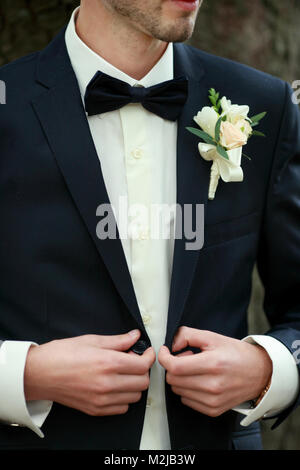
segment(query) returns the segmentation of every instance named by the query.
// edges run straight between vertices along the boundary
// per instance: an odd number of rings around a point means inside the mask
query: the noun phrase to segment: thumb
[[[172,346],[172,352],[179,351],[189,346],[198,348],[202,350],[210,350],[215,349],[216,342],[218,342],[218,337],[222,336],[213,332],[191,328],[184,326],[179,328],[174,338]]]
[[[100,336],[100,348],[107,349],[119,351],[125,351],[135,344],[141,334],[140,330],[135,329],[127,333],[118,335],[114,335]]]
[[[195,354],[191,351],[189,350],[184,352],[183,352],[176,355],[176,357],[183,357],[193,355]]]

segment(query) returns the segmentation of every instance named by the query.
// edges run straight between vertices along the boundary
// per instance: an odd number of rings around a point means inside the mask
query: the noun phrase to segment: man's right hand
[[[139,338],[140,333],[137,329],[125,334],[109,336],[95,335],[87,335],[52,341],[39,346],[32,346],[28,353],[24,376],[24,391],[26,400],[50,400],[94,416],[114,415],[126,413],[130,404],[139,401],[143,391],[149,387],[149,370],[155,361],[155,351],[151,346],[140,356],[131,352],[125,352],[133,346]]]

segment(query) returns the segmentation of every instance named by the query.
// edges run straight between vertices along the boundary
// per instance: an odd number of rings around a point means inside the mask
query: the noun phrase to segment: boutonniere
[[[209,200],[214,199],[220,176],[224,182],[239,182],[243,181],[243,171],[241,167],[241,161],[242,155],[249,158],[242,150],[251,136],[266,136],[262,133],[253,129],[267,113],[263,112],[250,118],[248,116],[250,110],[248,105],[240,106],[232,103],[225,97],[220,98],[220,94],[213,89],[209,89],[209,98],[212,104],[212,107],[205,107],[194,117],[194,121],[199,125],[200,129],[189,127],[185,128],[205,141],[198,144],[198,148],[201,156],[208,161],[212,161],[211,174],[209,189]]]

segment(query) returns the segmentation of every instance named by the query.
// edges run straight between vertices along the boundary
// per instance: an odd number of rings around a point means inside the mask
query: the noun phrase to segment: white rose
[[[232,105],[231,101],[229,100],[225,97],[224,96],[221,100],[221,106],[223,111],[222,116],[226,115],[227,119],[230,123],[235,124],[240,120],[247,118],[250,110],[249,106],[245,105],[242,106],[238,105]]]
[[[250,135],[251,135],[253,131],[251,126],[249,122],[248,121],[244,119],[240,119],[235,125],[237,127],[246,135],[247,139],[248,139]]]
[[[215,127],[219,117],[218,113],[211,107],[205,107],[200,111],[198,112],[197,116],[194,117],[194,120],[200,127],[204,132],[208,133],[211,137],[215,138]]]
[[[223,97],[220,102],[221,103],[222,111],[223,109],[223,114],[228,112],[230,109],[232,105],[231,100],[227,100],[227,98],[225,97]]]

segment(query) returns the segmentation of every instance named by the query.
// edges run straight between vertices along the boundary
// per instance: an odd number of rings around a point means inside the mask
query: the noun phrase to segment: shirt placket
[[[160,303],[159,299],[155,300],[157,268],[162,260],[156,255],[161,252],[157,250],[159,241],[151,239],[151,199],[153,184],[152,177],[153,173],[152,168],[153,160],[151,156],[149,139],[151,135],[147,126],[147,113],[140,104],[131,104],[123,107],[120,111],[124,142],[126,179],[127,179],[128,203],[129,212],[128,221],[131,249],[129,268],[137,300],[144,325],[151,340],[152,345],[157,353],[161,344],[160,319],[156,316],[160,311],[159,307],[155,302]],[[150,383],[148,391],[146,411],[140,449],[151,441],[154,448],[160,448],[162,440],[160,429],[167,429],[167,424],[162,422],[162,410],[165,406],[164,399],[164,371],[157,360],[151,370]],[[163,442],[163,446],[169,446],[168,442]]]

